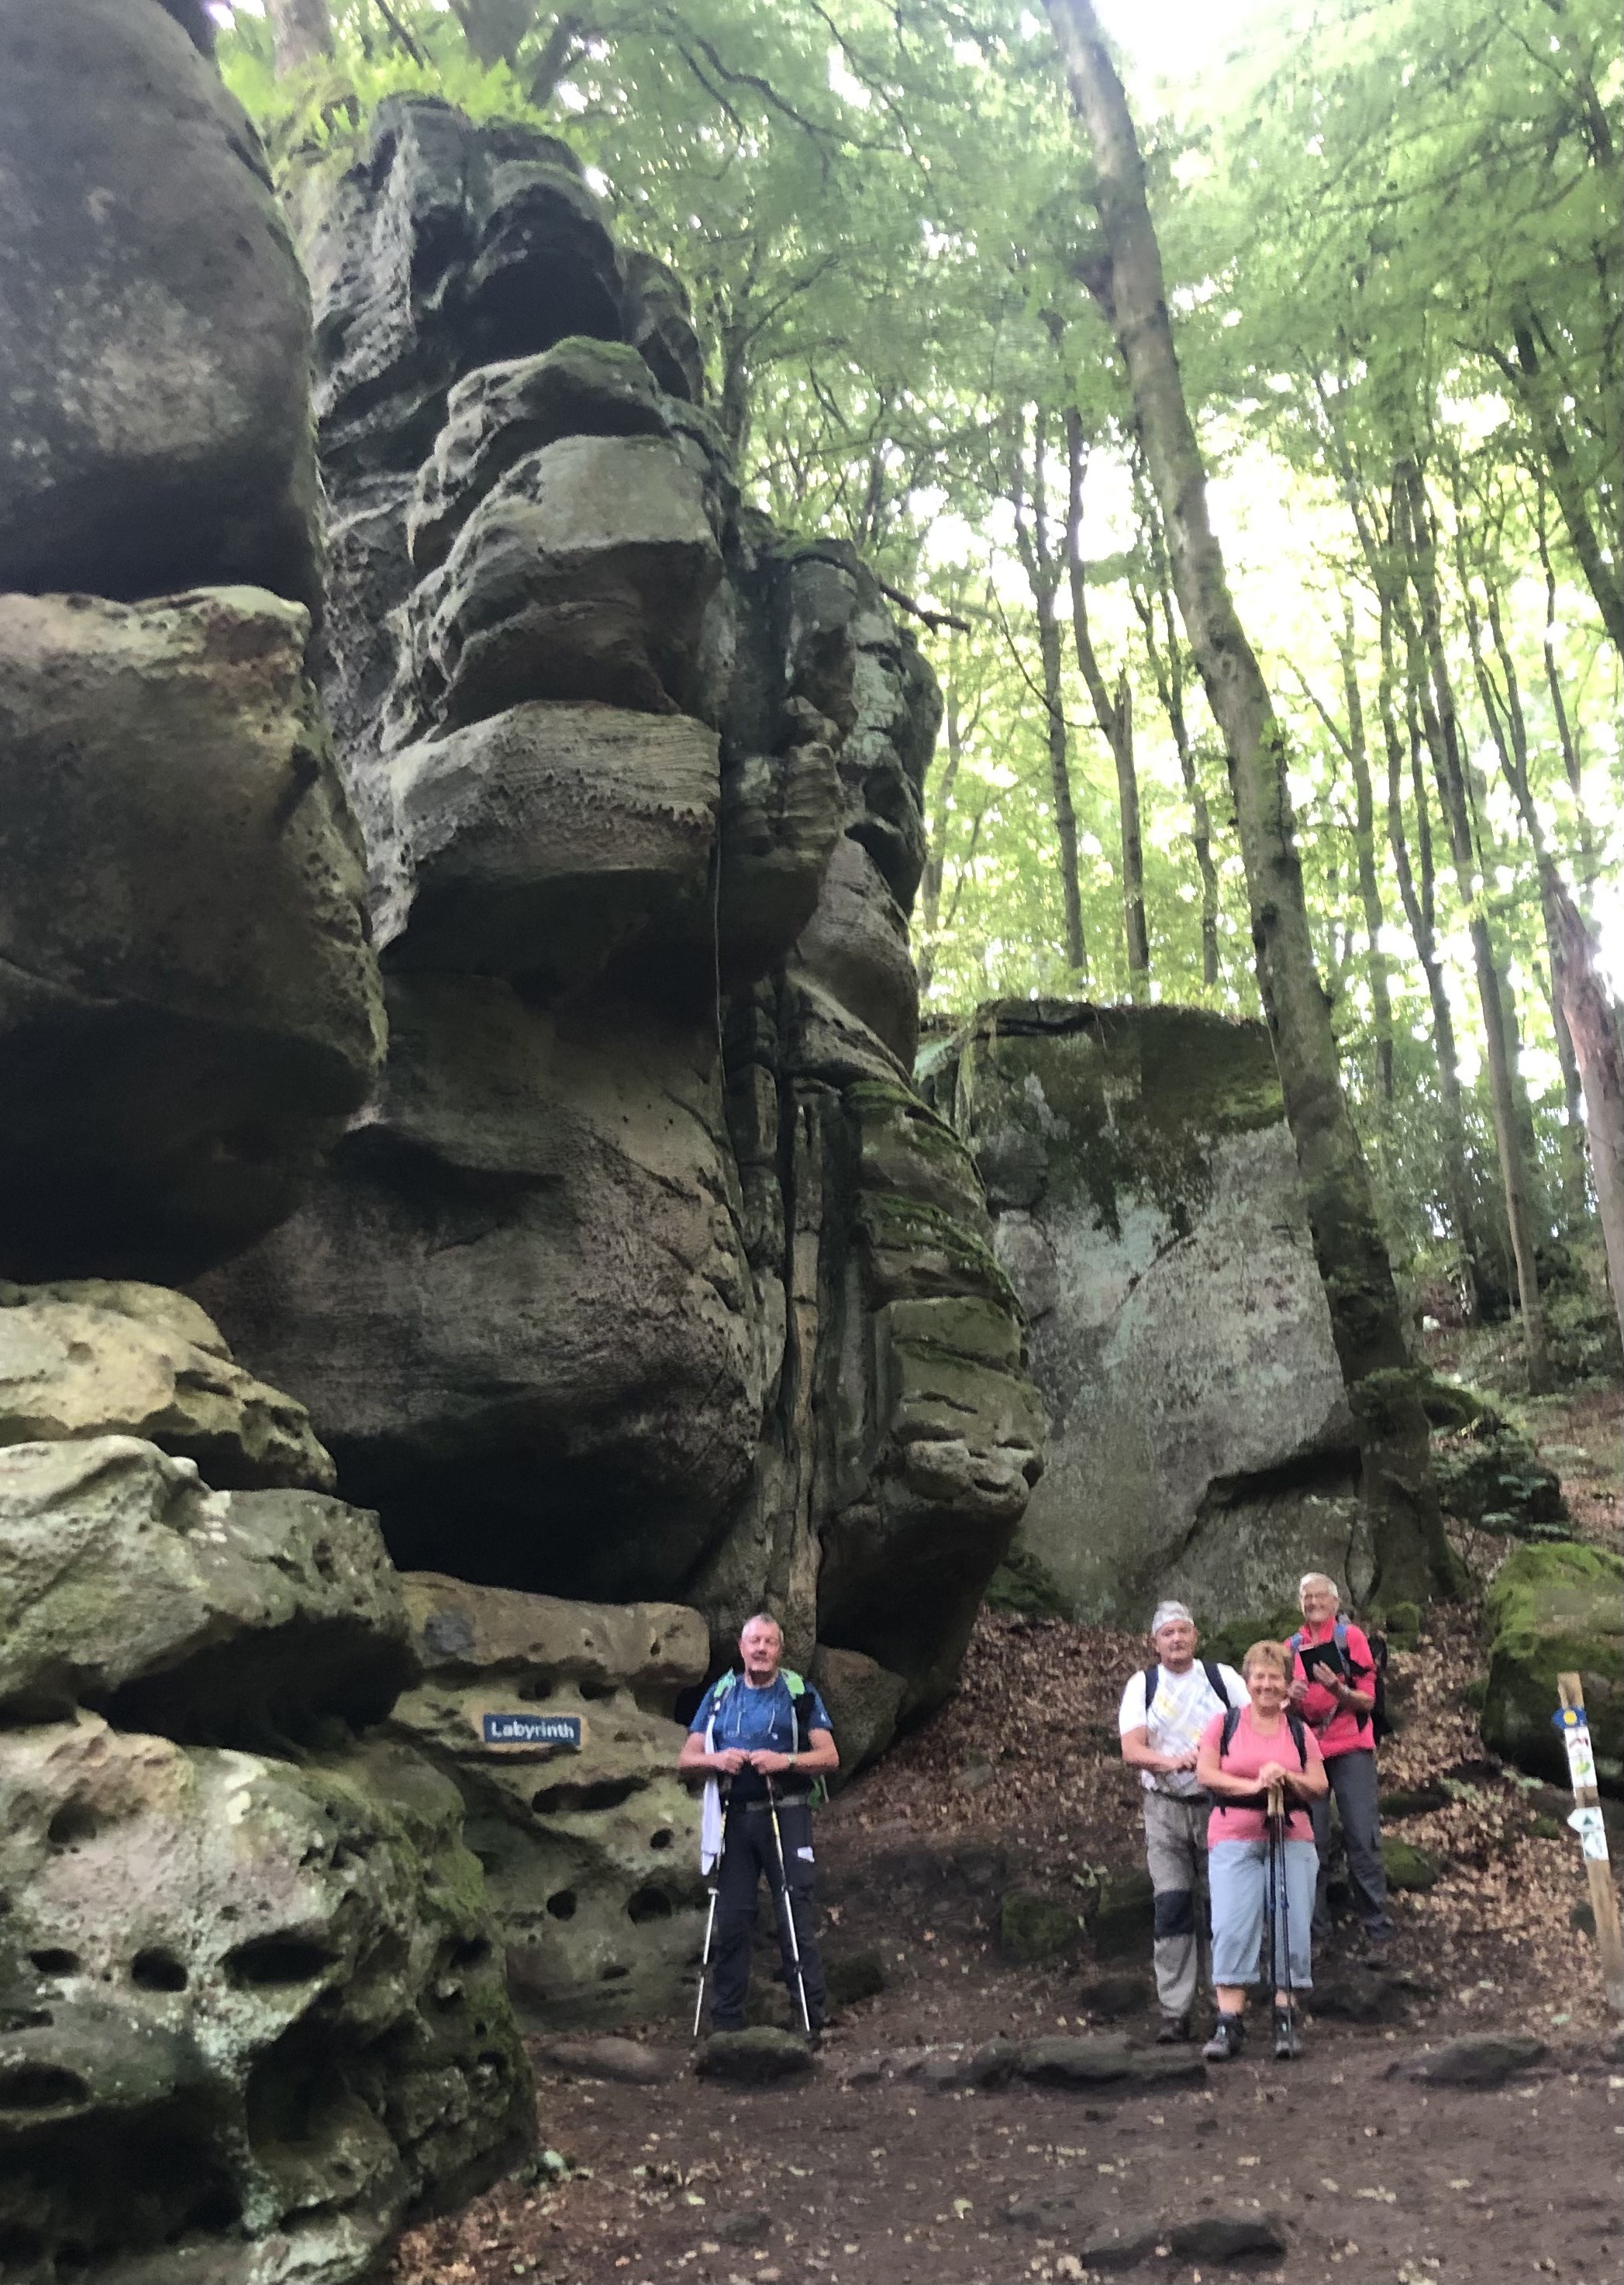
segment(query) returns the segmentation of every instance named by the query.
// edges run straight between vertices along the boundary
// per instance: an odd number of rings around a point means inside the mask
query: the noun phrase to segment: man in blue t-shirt
[[[679,1772],[702,1773],[721,1783],[726,1800],[726,1834],[717,1881],[717,1909],[712,1955],[711,2022],[717,2030],[742,2029],[749,1985],[751,1942],[759,1881],[765,1876],[776,1907],[787,1881],[812,2029],[821,2027],[826,1989],[812,1924],[812,1781],[839,1768],[830,1718],[818,1692],[781,1669],[783,1635],[776,1619],[760,1613],[746,1621],[738,1643],[742,1671],[726,1674],[708,1691],[694,1717],[679,1761]],[[797,1980],[782,1908],[777,1915],[786,1982],[794,2000]],[[770,1807],[775,1801],[783,1853],[781,1873]]]

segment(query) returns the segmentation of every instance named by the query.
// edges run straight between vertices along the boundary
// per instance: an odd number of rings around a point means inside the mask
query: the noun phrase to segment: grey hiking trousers
[[[1330,1807],[1334,1797],[1343,1833],[1349,1880],[1356,1912],[1365,1933],[1371,1940],[1385,1941],[1393,1934],[1393,1924],[1388,1912],[1385,1877],[1382,1856],[1377,1761],[1373,1749],[1357,1749],[1325,1758],[1330,1792],[1309,1805],[1320,1862],[1314,1910],[1314,1935],[1322,1938],[1329,1933],[1326,1887],[1330,1851]]]
[[[1146,1788],[1143,1798],[1147,1861],[1154,1893],[1154,1960],[1158,2001],[1165,2016],[1186,2017],[1191,2011],[1198,1986],[1198,1931],[1207,1912],[1207,1826],[1212,1803],[1206,1796],[1188,1800]]]

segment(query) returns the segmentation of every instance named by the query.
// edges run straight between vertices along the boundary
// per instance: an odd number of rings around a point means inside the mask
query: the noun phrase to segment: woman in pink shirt
[[[1318,1743],[1288,1707],[1291,1659],[1283,1645],[1265,1639],[1249,1647],[1241,1664],[1250,1701],[1234,1719],[1228,1747],[1224,1743],[1225,1716],[1215,1716],[1203,1732],[1197,1750],[1196,1780],[1214,1799],[1207,1832],[1213,1977],[1219,2014],[1214,2034],[1203,2051],[1210,2061],[1230,2060],[1243,2043],[1245,1989],[1259,1974],[1268,1871],[1267,1794],[1274,1786],[1283,1786],[1287,1804],[1284,1841],[1288,1943],[1275,1929],[1274,2052],[1283,2060],[1298,2053],[1290,1993],[1311,1987],[1311,1929],[1317,1857],[1309,1810],[1302,1805],[1325,1794],[1328,1780]]]

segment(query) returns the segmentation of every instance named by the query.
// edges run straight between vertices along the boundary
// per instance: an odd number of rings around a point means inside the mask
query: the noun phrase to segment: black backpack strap
[[[1306,1771],[1306,1728],[1302,1717],[1294,1708],[1286,1708],[1287,1724],[1298,1753],[1300,1767]]]
[[[1159,1662],[1154,1662],[1144,1669],[1143,1677],[1146,1724],[1149,1724],[1152,1702],[1159,1687]]]
[[[1240,1709],[1233,1705],[1228,1705],[1223,1718],[1220,1750],[1220,1761],[1226,1756],[1233,1742],[1240,1716]]]
[[[1217,1661],[1204,1659],[1202,1665],[1211,1691],[1226,1708],[1232,1708],[1232,1703]]]
[[[792,1693],[792,1706],[795,1725],[796,1752],[810,1751],[810,1733],[813,1707],[812,1693],[808,1688],[797,1693]]]

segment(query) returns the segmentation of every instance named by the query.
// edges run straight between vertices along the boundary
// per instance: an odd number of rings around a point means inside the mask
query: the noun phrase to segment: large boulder
[[[337,1481],[331,1457],[317,1441],[303,1407],[241,1370],[206,1313],[181,1294],[138,1283],[85,1279],[35,1288],[0,1284],[0,1444],[120,1435],[145,1439],[172,1455],[192,1459],[220,1489],[293,1487],[330,1493]]]
[[[321,594],[320,499],[308,390],[310,298],[255,132],[207,59],[156,0],[5,0],[0,10],[0,200],[7,216],[0,265],[0,589],[91,593],[129,600],[205,585],[253,584],[318,609]]]
[[[90,1716],[7,1733],[0,1746],[0,1874],[9,1902],[0,1951],[0,2225],[8,2277],[33,2285],[71,2273],[94,2285],[345,2285],[367,2274],[412,2213],[462,2203],[521,2155],[533,2133],[528,2074],[481,1905],[478,1867],[462,1844],[457,1792],[411,1752],[379,1740],[294,1763],[117,1731]]]
[[[0,1272],[22,1278],[70,1276],[183,1276],[247,1242],[286,1213],[325,1145],[365,1098],[382,1049],[382,1004],[365,911],[363,859],[302,659],[310,622],[303,608],[258,590],[235,587],[129,606],[82,595],[0,596],[0,1188],[5,1196]]]
[[[1176,1593],[1213,1621],[1273,1606],[1282,1582],[1311,1567],[1326,1569],[1358,1594],[1368,1576],[1353,1433],[1265,1028],[1181,1008],[1099,1009],[1076,1002],[1006,1002],[987,1006],[938,1064],[931,1089],[962,1132],[988,1188],[997,1253],[1032,1325],[1032,1368],[1054,1423],[1047,1472],[1025,1515],[1021,1539],[1078,1616],[1140,1625],[1159,1596]]]
[[[538,2023],[605,2022],[682,2008],[702,1936],[705,1892],[698,1865],[698,1802],[674,1772],[685,1731],[671,1714],[677,1694],[701,1681],[710,1663],[710,1636],[698,1612],[671,1604],[594,1605],[474,1587],[451,1578],[418,1573],[404,1582],[424,1681],[398,1701],[392,1731],[419,1749],[457,1785],[464,1802],[467,1839],[484,1868],[487,1894],[506,1949],[509,1989],[522,2016]],[[487,1741],[486,1716],[571,1716],[580,1724],[580,1747]]]
[[[1480,1726],[1486,1744],[1527,1771],[1568,1782],[1566,1751],[1552,1721],[1559,1703],[1557,1676],[1574,1671],[1581,1677],[1599,1780],[1612,1791],[1624,1793],[1624,1559],[1608,1550],[1575,1544],[1515,1547],[1495,1575],[1485,1605],[1489,1639],[1489,1671]]]

